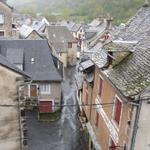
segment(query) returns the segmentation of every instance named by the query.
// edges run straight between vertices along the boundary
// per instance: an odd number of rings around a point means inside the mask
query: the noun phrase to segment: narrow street
[[[35,111],[28,111],[27,114],[28,138],[28,140],[29,150],[86,150],[84,141],[84,137],[82,133],[82,131],[80,131],[81,126],[77,116],[78,111],[78,107],[68,107],[66,106],[62,108],[62,111],[60,119],[56,122],[51,123],[43,122],[38,122],[37,119],[37,112]],[[75,92],[75,85],[74,81],[75,67],[74,68],[70,68],[66,70],[65,71],[64,80],[62,85],[63,87],[63,104],[77,104]]]

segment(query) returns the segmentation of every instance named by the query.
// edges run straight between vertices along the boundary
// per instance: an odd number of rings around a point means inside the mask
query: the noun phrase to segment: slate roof
[[[120,90],[123,95],[128,96],[126,97],[138,94],[150,85],[150,33],[149,35],[150,29],[150,7],[142,7],[137,13],[128,23],[126,27],[123,31],[119,33],[118,37],[120,37],[124,40],[135,40],[139,42],[135,45],[137,46],[129,47],[129,49],[133,52],[129,56],[124,59],[120,64],[116,66],[107,73],[107,74],[109,78],[116,87]]]
[[[107,54],[104,49],[101,49],[99,50],[93,54],[93,58],[92,59],[96,65],[100,68],[104,67],[107,63]]]
[[[17,48],[19,49],[15,48],[14,49],[12,48],[7,48],[6,57],[12,64],[23,64],[23,59],[24,49],[22,48]]]
[[[10,69],[11,70],[17,73],[22,75],[27,78],[30,78],[30,76],[26,73],[23,71],[22,71],[16,67],[5,58],[4,56],[0,55],[0,64],[5,67]]]
[[[32,32],[35,32],[39,37],[43,38],[44,36],[44,34],[37,31],[29,26],[25,25],[22,25],[19,30],[20,34],[20,37],[23,39],[25,39],[29,37]]]
[[[135,40],[139,41],[145,37],[149,34],[150,34],[150,6],[148,7],[143,7],[140,9],[139,10],[134,17],[131,18],[128,22],[124,30],[123,30],[119,33],[118,37],[123,39],[124,40]]]
[[[89,58],[93,59],[94,53],[100,50],[101,50],[102,46],[102,44],[101,43],[97,43],[95,46],[91,47],[90,47],[84,51],[84,55],[85,55],[89,56]]]
[[[68,27],[66,28],[70,31],[72,31],[73,27],[75,24],[74,22],[70,21],[63,21],[59,24],[62,26]]]
[[[90,67],[94,66],[94,64],[91,60],[87,60],[85,61],[80,63],[79,66],[79,70],[82,71]]]
[[[71,30],[72,32],[76,32],[80,29],[81,25],[82,24],[74,24],[74,25]]]
[[[38,31],[43,27],[43,29],[46,25],[45,22],[41,21],[33,21],[33,24],[31,25],[32,29]]]
[[[68,50],[68,42],[75,42],[75,40],[71,33],[70,32],[66,27],[62,26],[47,26],[48,33],[48,37],[49,41],[55,49],[57,52],[62,51],[63,51],[63,52]]]
[[[122,61],[119,65],[115,67],[107,74],[109,78],[114,84],[125,96],[129,96],[137,94],[149,86],[150,86],[150,36],[148,37],[146,37],[138,43],[134,49],[136,50],[132,53],[132,54]]]
[[[26,38],[35,30],[29,26],[26,25],[22,25],[19,30],[21,38],[22,36],[22,38]]]
[[[0,0],[0,2],[1,2],[7,6],[11,9],[12,9],[14,8],[10,6],[6,1],[7,0]]]
[[[48,44],[47,40],[0,40],[0,44],[1,50],[2,55],[6,56],[7,52],[7,49],[20,49],[20,50],[24,49],[24,71],[31,76],[32,80],[37,81],[61,81],[62,79],[60,75],[57,71],[55,66],[53,60],[51,53],[51,50]],[[33,62],[31,61],[34,60]],[[13,55],[12,56],[13,58]]]

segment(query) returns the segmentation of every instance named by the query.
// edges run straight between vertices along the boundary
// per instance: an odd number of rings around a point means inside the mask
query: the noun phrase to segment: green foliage
[[[26,5],[20,8],[24,12],[30,13],[41,12],[46,15],[46,16],[55,20],[56,19],[61,19],[59,18],[66,19],[70,19],[75,20],[73,19],[84,21],[90,21],[94,18],[98,16],[111,16],[114,18],[114,22],[115,24],[119,24],[122,22],[126,22],[131,16],[135,14],[138,9],[142,6],[144,0],[73,0],[56,0],[55,3],[51,0],[45,0],[41,1],[37,0],[37,2],[36,3],[32,3],[35,0],[30,0],[30,5]],[[56,12],[60,12],[61,14],[61,16],[52,16],[51,13],[55,13]]]

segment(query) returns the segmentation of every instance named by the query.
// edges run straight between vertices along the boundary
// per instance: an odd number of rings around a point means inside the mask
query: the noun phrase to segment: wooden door
[[[37,95],[37,86],[35,85],[30,85],[30,96],[32,97],[36,97]]]

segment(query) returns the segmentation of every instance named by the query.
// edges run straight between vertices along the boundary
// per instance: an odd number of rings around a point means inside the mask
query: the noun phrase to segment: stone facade
[[[0,13],[2,21],[1,20],[0,28],[0,32],[5,32],[4,33],[4,37],[9,37],[7,38],[12,37],[12,8],[5,4],[6,3],[0,2]],[[2,35],[3,33],[0,34]]]

